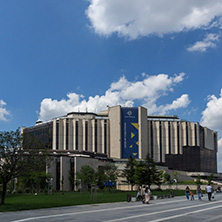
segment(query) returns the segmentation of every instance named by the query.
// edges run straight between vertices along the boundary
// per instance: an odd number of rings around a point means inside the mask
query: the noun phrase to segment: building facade
[[[126,159],[131,155],[138,159],[144,159],[148,152],[157,164],[173,169],[198,172],[217,172],[217,133],[214,131],[202,126],[198,123],[191,122],[179,119],[177,116],[148,116],[146,107],[128,107],[114,106],[107,109],[99,114],[84,112],[73,112],[61,117],[45,122],[37,122],[35,126],[21,129],[24,132],[29,133],[41,139],[47,148],[51,149],[54,155],[55,161],[59,162],[61,171],[62,162],[66,161],[69,166],[72,161],[75,166],[75,171],[81,164],[76,165],[77,161],[74,157],[89,158],[82,162],[86,163],[91,158],[96,159],[95,167],[107,161]],[[72,163],[68,168],[72,169]]]

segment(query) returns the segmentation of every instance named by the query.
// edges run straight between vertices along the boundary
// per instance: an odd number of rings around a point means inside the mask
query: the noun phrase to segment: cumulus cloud
[[[153,113],[157,113],[163,115],[172,110],[176,110],[180,108],[185,108],[190,104],[190,100],[188,94],[183,94],[183,95],[175,100],[170,104],[162,105],[158,107],[157,108],[156,104],[143,104],[150,107],[149,112]]]
[[[201,125],[205,126],[217,131],[218,133],[218,171],[221,172],[222,172],[222,111],[221,113],[222,107],[222,89],[219,97],[218,98],[214,95],[208,96],[208,101],[206,109],[202,112],[202,116],[201,121],[200,120]]]
[[[72,93],[67,94],[67,99],[58,100],[54,100],[50,98],[45,98],[41,103],[39,117],[40,120],[48,120],[54,117],[67,114],[68,112],[79,111],[99,112],[107,108],[107,106],[114,106],[116,105],[127,106],[127,107],[135,105],[135,103],[142,104],[149,109],[149,113],[159,113],[164,114],[171,110],[175,110],[180,108],[185,107],[190,103],[189,97],[186,93],[179,98],[177,98],[170,104],[158,106],[155,104],[160,97],[167,95],[168,92],[172,92],[174,87],[178,84],[183,81],[185,74],[181,73],[172,77],[166,74],[161,74],[149,76],[142,73],[142,80],[133,82],[128,81],[125,76],[121,77],[118,81],[111,84],[109,89],[102,95],[91,96],[86,100],[83,95]]]
[[[216,47],[216,42],[219,41],[220,36],[217,34],[215,34],[211,33],[207,35],[203,40],[204,41],[198,41],[191,46],[187,48],[188,51],[193,52],[195,51],[204,52],[209,48],[213,48]]]
[[[95,32],[101,35],[108,36],[114,33],[134,40],[140,36],[148,36],[152,34],[159,35],[190,30],[193,29],[205,29],[215,27],[221,27],[222,5],[221,0],[216,0],[212,1],[206,0],[194,0],[190,1],[184,0],[136,0],[89,0],[90,4],[86,12],[87,15]]]
[[[214,95],[212,95],[208,97],[208,101],[206,109],[202,112],[201,124],[208,127],[222,132],[222,111],[221,113],[222,107],[222,89],[219,97],[218,98]]]
[[[8,120],[7,117],[10,116],[10,112],[5,108],[3,107],[7,105],[6,104],[3,100],[0,100],[0,121],[7,121]]]

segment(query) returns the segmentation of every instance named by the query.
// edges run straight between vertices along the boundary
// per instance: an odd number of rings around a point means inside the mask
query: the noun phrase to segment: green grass
[[[33,194],[7,194],[4,205],[0,205],[0,212],[13,211],[29,210],[33,209],[50,208],[55,207],[68,206],[88,204],[103,203],[127,201],[127,193],[134,197],[136,196],[136,192],[115,191],[117,192],[97,192],[97,200],[91,200],[91,193],[68,192],[63,194],[59,192],[52,194],[47,195],[42,193],[36,196]],[[170,194],[170,191],[153,191],[151,195],[165,195]],[[174,196],[184,195],[184,191],[174,191]]]

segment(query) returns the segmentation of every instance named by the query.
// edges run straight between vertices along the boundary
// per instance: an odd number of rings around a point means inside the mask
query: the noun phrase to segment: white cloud
[[[108,36],[114,33],[134,40],[140,36],[148,36],[152,34],[161,35],[169,33],[178,32],[194,29],[199,29],[203,28],[206,29],[212,27],[221,27],[221,21],[220,16],[222,16],[222,0],[216,0],[212,1],[206,0],[194,0],[190,1],[184,0],[130,0],[89,0],[90,4],[86,12],[87,15],[95,32],[101,35]]]
[[[158,113],[162,115],[163,115],[172,110],[176,110],[180,108],[185,108],[190,104],[190,100],[188,94],[183,94],[183,95],[175,100],[170,104],[162,105],[158,107],[157,108],[155,104],[154,103],[152,107],[151,105],[151,109],[149,109],[149,112],[154,113]]]
[[[202,112],[202,116],[201,121],[200,120],[201,125],[205,126],[217,131],[218,133],[218,172],[222,172],[222,111],[221,113],[222,107],[222,89],[219,97],[218,98],[214,95],[212,95],[208,97],[208,101],[206,109]]]
[[[10,112],[5,108],[3,107],[7,105],[6,104],[3,100],[0,100],[0,121],[7,121],[7,119],[8,121],[7,116],[10,116]]]
[[[202,41],[198,41],[191,46],[187,48],[187,50],[192,52],[196,51],[205,52],[208,48],[212,48],[216,47],[216,42],[219,41],[220,36],[217,34],[213,34],[211,33],[206,36],[206,38]]]
[[[202,112],[201,124],[208,127],[222,132],[222,111],[221,113],[222,107],[222,88],[221,90],[220,97],[218,98],[214,95],[212,95],[208,97],[208,101],[206,109]]]
[[[172,92],[174,87],[183,80],[185,74],[181,73],[172,77],[166,74],[160,74],[152,76],[146,75],[143,72],[142,76],[143,80],[139,81],[131,82],[127,80],[125,76],[121,77],[117,82],[112,83],[109,89],[101,96],[98,95],[94,96],[90,96],[87,100],[81,95],[75,93],[71,93],[67,94],[68,99],[57,100],[53,100],[49,98],[44,99],[41,103],[39,118],[41,120],[48,120],[52,118],[57,116],[64,115],[69,112],[77,111],[81,111],[98,112],[107,108],[107,105],[110,106],[120,105],[125,106],[133,106],[135,103],[142,104],[149,109],[149,113],[165,113],[171,110],[175,110],[180,108],[185,107],[190,103],[189,98],[187,94],[183,95],[179,98],[175,99],[171,104],[164,105],[157,107],[155,103],[161,96],[165,96],[168,92]]]

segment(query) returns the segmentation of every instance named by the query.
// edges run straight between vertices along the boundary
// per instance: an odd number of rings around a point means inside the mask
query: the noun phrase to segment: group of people
[[[151,191],[148,187],[144,186],[140,188],[139,188],[136,198],[137,200],[141,200],[144,204],[149,204],[151,193]]]
[[[208,196],[208,200],[211,201],[211,198],[214,198],[214,191],[211,185],[209,184],[207,185],[205,189]],[[185,190],[185,194],[188,201],[189,199],[189,197],[191,197],[190,199],[191,201],[194,200],[194,192],[187,186]],[[196,191],[198,198],[198,200],[201,200],[203,195],[202,190],[200,186],[198,186]]]

